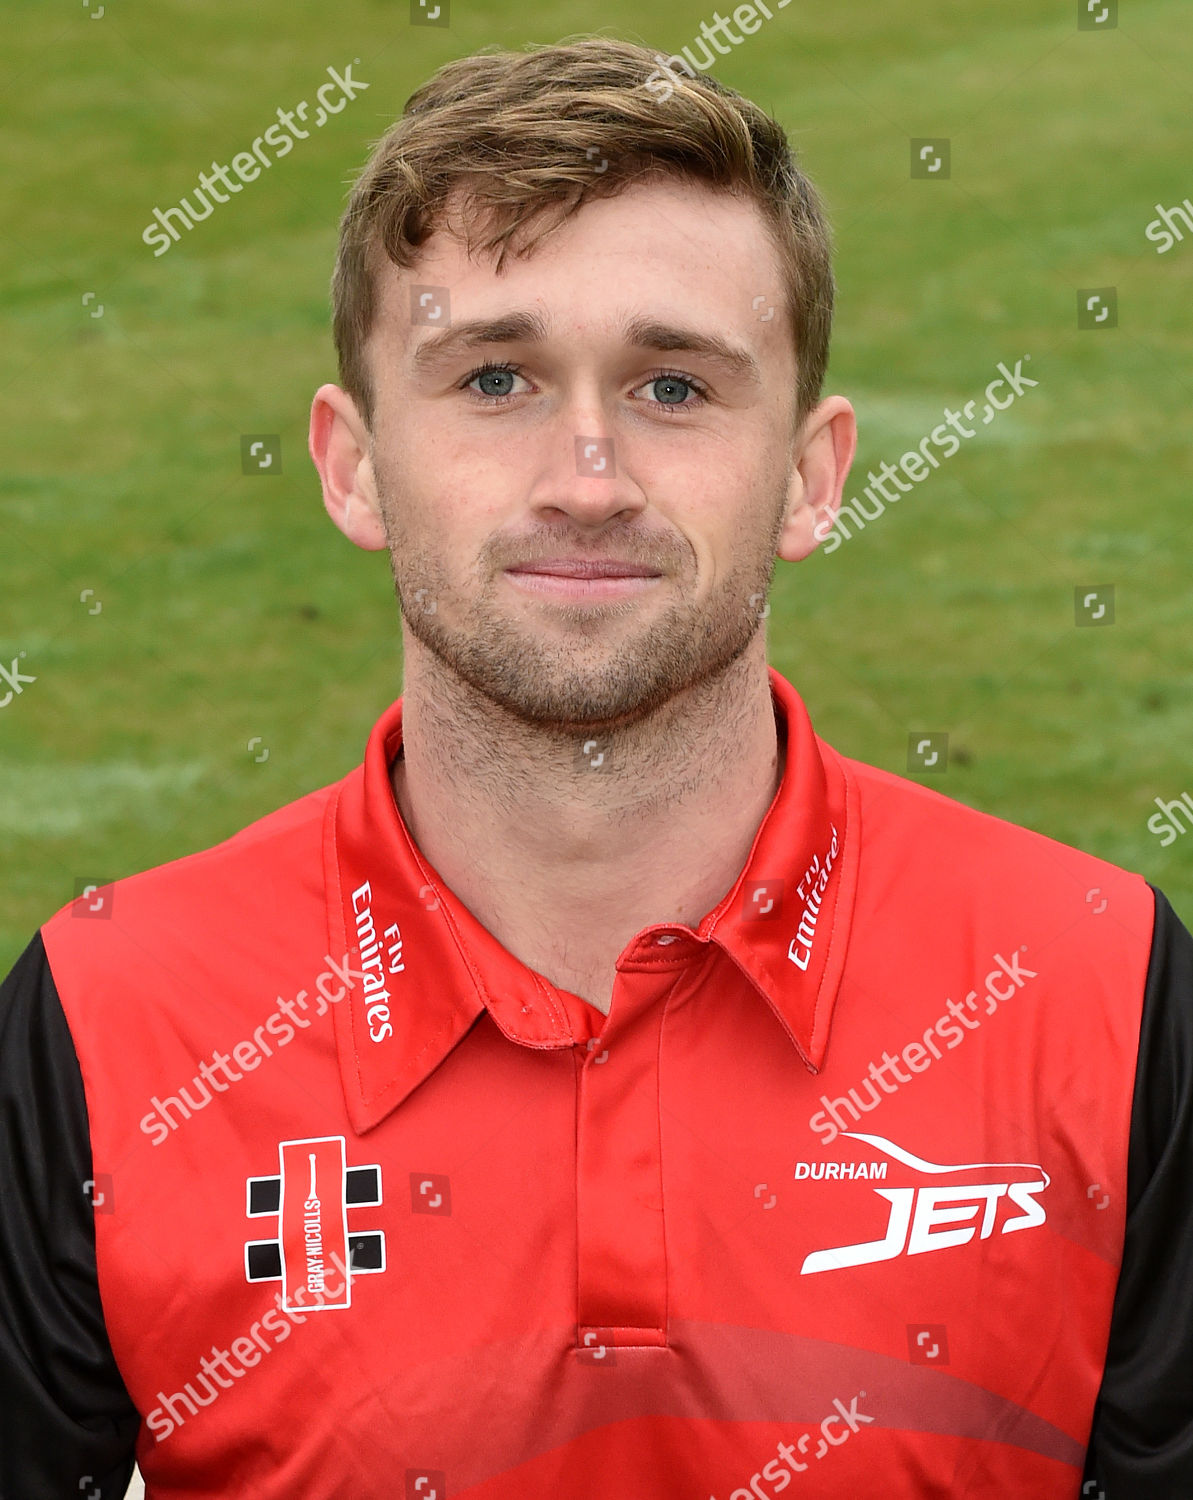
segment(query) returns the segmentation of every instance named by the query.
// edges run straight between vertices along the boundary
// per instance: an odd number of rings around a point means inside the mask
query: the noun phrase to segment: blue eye
[[[661,415],[665,413],[669,415],[694,410],[705,405],[708,399],[706,386],[691,377],[684,376],[672,371],[665,371],[651,377],[639,390],[650,390],[653,394],[645,399],[645,404],[658,407]]]
[[[656,400],[661,404],[683,404],[688,394],[696,389],[691,383],[676,376],[660,376],[649,382],[654,391]]]
[[[512,387],[516,372],[508,367],[491,366],[481,370],[469,380],[469,385],[474,381],[480,382],[480,394],[492,397],[500,397],[512,394]]]

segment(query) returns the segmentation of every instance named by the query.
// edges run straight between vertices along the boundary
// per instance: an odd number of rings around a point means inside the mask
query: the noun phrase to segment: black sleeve
[[[106,1333],[97,1282],[90,1136],[83,1083],[71,1036],[39,932],[0,987],[0,1496],[4,1500],[123,1499],[132,1473],[139,1418],[118,1371]]]
[[[1124,1252],[1114,1303],[1103,1379],[1095,1409],[1082,1490],[1092,1500],[1186,1500],[1193,1495],[1193,938],[1155,887],[1155,925],[1145,992],[1130,1129]]]

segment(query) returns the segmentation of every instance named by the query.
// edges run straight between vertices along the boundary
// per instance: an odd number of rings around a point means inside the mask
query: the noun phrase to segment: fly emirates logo
[[[843,1138],[864,1142],[886,1157],[886,1161],[796,1163],[795,1180],[844,1181],[892,1177],[915,1174],[908,1185],[873,1187],[869,1192],[881,1202],[886,1212],[885,1228],[876,1214],[874,1225],[882,1230],[876,1237],[806,1254],[800,1273],[806,1275],[887,1261],[899,1257],[941,1251],[996,1236],[1044,1225],[1047,1215],[1036,1197],[1048,1187],[1051,1177],[1040,1165],[1025,1163],[982,1163],[942,1165],[924,1160],[879,1135],[843,1131]],[[923,1175],[929,1182],[915,1181]]]
[[[797,888],[797,895],[802,904],[797,933],[789,944],[788,958],[802,970],[807,971],[811,957],[822,903],[839,850],[837,826],[831,825],[831,842],[823,857],[814,855]]]
[[[363,974],[363,1002],[371,1040],[378,1044],[393,1035],[394,1029],[391,1017],[391,997],[386,987],[386,974],[395,975],[404,971],[403,945],[399,925],[393,923],[378,935],[372,907],[373,895],[371,884],[367,881],[352,892],[352,903],[360,961],[359,969]]]

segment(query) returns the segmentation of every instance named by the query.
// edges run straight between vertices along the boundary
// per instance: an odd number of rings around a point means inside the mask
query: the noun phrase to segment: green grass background
[[[411,26],[406,4],[262,0],[252,8],[190,0],[114,0],[106,6],[12,0],[0,76],[8,130],[0,136],[6,461],[0,474],[0,656],[38,679],[0,713],[0,969],[84,878],[110,880],[204,847],[357,764],[372,720],[400,691],[400,631],[385,556],[355,551],[328,523],[304,442],[311,393],[334,374],[327,290],[344,193],[375,139],[437,64],[492,42],[515,47],[597,29],[671,51],[692,39],[709,4],[454,4],[450,30]],[[769,656],[803,693],[819,732],[845,753],[905,773],[909,732],[945,729],[956,752],[939,790],[1144,873],[1193,921],[1193,834],[1164,848],[1145,825],[1155,798],[1193,792],[1189,414],[1193,384],[1193,238],[1161,257],[1143,235],[1155,205],[1193,196],[1193,32],[1186,0],[1126,0],[1115,30],[1079,32],[1074,0],[955,4],[955,0],[796,2],[717,64],[717,74],[780,118],[826,197],[837,236],[838,309],[828,387],[855,402],[862,437],[849,496],[883,457],[893,462],[1017,357],[1040,383],[862,535],[801,565],[776,565]],[[157,260],[139,238],[153,207],[176,203],[214,157],[223,161],[354,57],[370,89]],[[284,471],[275,479],[240,474],[240,433],[281,433]],[[1078,287],[1118,287],[1120,327],[1100,333],[1076,329]],[[1073,588],[1110,582],[1118,593],[1113,627],[1075,628]],[[951,180],[910,180],[909,138],[950,137]],[[246,748],[255,735],[270,751],[261,763]]]

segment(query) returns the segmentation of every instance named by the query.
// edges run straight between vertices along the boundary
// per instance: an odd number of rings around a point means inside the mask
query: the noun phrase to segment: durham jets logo
[[[385,1243],[383,1231],[349,1232],[348,1212],[382,1204],[380,1165],[345,1167],[345,1139],[339,1136],[279,1142],[279,1174],[247,1178],[247,1216],[272,1218],[277,1228],[277,1238],[249,1241],[245,1247],[245,1270],[248,1281],[281,1280],[283,1308],[310,1311],[350,1307],[353,1276],[385,1270]]]
[[[949,1182],[873,1187],[869,1190],[885,1211],[885,1229],[874,1239],[811,1252],[804,1259],[800,1273],[805,1275],[886,1261],[896,1257],[938,1251],[1045,1224],[1046,1212],[1035,1197],[1049,1186],[1050,1176],[1040,1165],[1025,1163],[975,1163],[944,1165],[928,1162],[879,1135],[842,1131],[842,1137],[869,1144],[889,1161],[796,1163],[795,1179],[837,1180],[886,1179],[891,1161],[931,1178],[952,1177]],[[876,1212],[873,1224],[881,1230],[882,1216]]]

